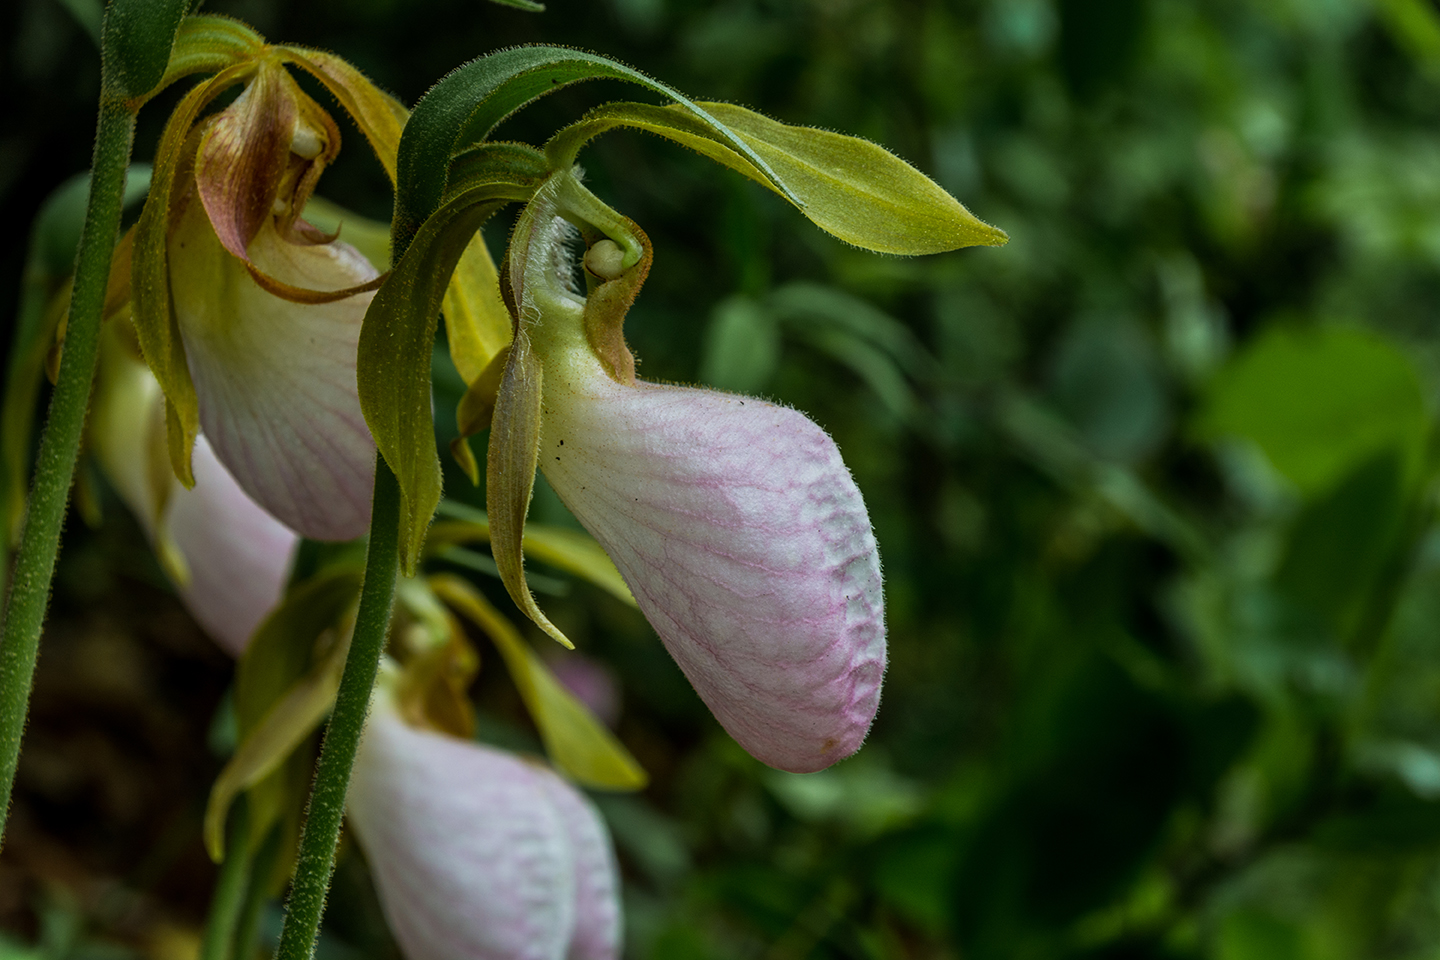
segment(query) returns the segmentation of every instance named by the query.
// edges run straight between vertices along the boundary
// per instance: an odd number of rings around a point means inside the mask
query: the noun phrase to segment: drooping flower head
[[[522,215],[511,250],[509,277],[519,321],[496,408],[490,451],[490,517],[524,518],[535,459],[560,497],[614,560],[648,619],[717,719],[755,757],[792,772],[819,770],[859,749],[878,706],[886,652],[879,556],[864,503],[832,440],[802,413],[751,397],[639,381],[621,331],[624,314],[649,266],[648,243],[636,227],[607,210],[567,172],[555,175]],[[573,220],[593,239],[584,260],[591,289],[586,297],[572,291],[557,264]],[[507,564],[512,597],[553,632],[516,574],[516,564]]]
[[[349,820],[368,858],[385,914],[405,955],[413,960],[610,960],[618,955],[620,936],[617,873],[608,835],[591,803],[552,771],[508,753],[406,723],[383,681],[377,691],[353,775],[348,801]]]
[[[340,150],[340,131],[330,114],[300,89],[286,64],[298,66],[321,80],[357,122],[390,174],[405,110],[340,59],[320,52],[265,45],[258,40],[242,57],[190,91],[170,117],[158,153],[151,193],[136,229],[133,283],[135,320],[142,351],[164,390],[169,459],[182,483],[194,483],[190,453],[201,428],[214,451],[246,492],[285,524],[314,540],[352,539],[365,532],[375,451],[356,396],[355,357],[361,322],[377,282],[377,269],[352,246],[307,224],[301,215],[321,174]],[[241,91],[225,109],[203,117],[205,107],[238,84]]]

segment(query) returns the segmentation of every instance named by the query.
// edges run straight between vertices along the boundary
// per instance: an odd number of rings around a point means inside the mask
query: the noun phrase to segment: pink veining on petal
[[[629,388],[602,376],[567,376],[565,365],[547,366],[540,464],[563,501],[607,551],[676,661],[725,729],[756,758],[781,769],[805,773],[822,769],[859,749],[878,707],[886,656],[882,584],[878,553],[863,500],[831,438],[801,413],[761,400],[699,389],[641,383]]]
[[[359,406],[355,372],[359,329],[372,295],[364,293],[321,305],[294,304],[259,288],[242,263],[221,248],[200,205],[192,202],[173,232],[169,255],[175,309],[200,404],[201,425],[219,457],[247,493],[289,527],[318,540],[347,540],[363,535],[368,525],[375,448]],[[281,239],[272,222],[266,222],[249,249],[253,263],[263,272],[285,283],[310,289],[344,289],[378,275],[366,259],[346,243],[296,244]]]
[[[571,785],[548,771],[542,771],[540,781],[566,829],[572,851],[576,884],[576,917],[574,933],[565,955],[566,960],[615,960],[620,952],[622,924],[619,907],[618,870],[608,833],[594,805]]]
[[[179,590],[184,603],[207,633],[233,656],[240,657],[258,625],[278,605],[285,588],[298,537],[247,496],[214,455],[204,437],[198,438],[193,456],[195,488],[187,490],[176,482],[165,512],[165,528],[186,559],[191,580]]]
[[[553,773],[502,751],[406,725],[383,694],[377,695],[354,770],[348,801],[349,820],[368,858],[384,911],[405,955],[412,960],[614,960],[618,950],[619,925],[614,864],[604,829],[588,802]]]

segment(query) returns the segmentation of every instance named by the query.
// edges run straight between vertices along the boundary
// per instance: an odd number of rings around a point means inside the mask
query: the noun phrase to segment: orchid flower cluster
[[[838,134],[780,124],[738,106],[696,102],[605,57],[557,48],[521,47],[483,57],[445,77],[411,112],[336,56],[267,42],[235,20],[195,16],[181,22],[163,83],[202,72],[167,121],[140,220],[122,240],[110,271],[89,450],[145,531],[181,598],[212,637],[238,661],[234,696],[240,744],[212,791],[205,838],[215,859],[248,858],[261,881],[283,888],[300,829],[316,731],[333,708],[338,719],[386,550],[397,601],[360,694],[370,707],[345,806],[396,938],[408,958],[614,958],[621,938],[616,860],[597,810],[577,788],[636,790],[646,783],[638,762],[472,581],[426,570],[427,558],[459,542],[489,541],[502,585],[520,612],[565,648],[573,645],[538,606],[524,578],[527,553],[589,579],[640,609],[724,729],[758,760],[790,772],[818,771],[858,751],[877,712],[886,660],[882,567],[863,498],[832,439],[803,413],[764,399],[640,380],[622,327],[655,255],[643,231],[584,187],[575,159],[588,140],[619,125],[650,131],[699,151],[785,197],[821,228],[855,245],[892,254],[928,253],[1005,240],[932,182],[878,146]],[[364,135],[397,190],[389,241],[367,252],[307,220],[319,178],[340,151],[340,124],[296,83],[293,69],[319,80]],[[491,638],[545,742],[549,763],[477,744],[467,691],[479,664],[462,620]],[[475,481],[481,473],[467,438],[488,429],[485,512],[441,506],[440,470],[431,417],[430,357],[440,313],[453,361],[467,384],[452,454]],[[590,76],[628,80],[668,99],[670,106],[610,102],[559,132],[542,148],[490,140],[494,125],[545,92]],[[525,523],[538,468],[588,534]],[[522,206],[500,270],[477,231],[506,203]],[[276,866],[263,867],[259,851],[280,849]]]

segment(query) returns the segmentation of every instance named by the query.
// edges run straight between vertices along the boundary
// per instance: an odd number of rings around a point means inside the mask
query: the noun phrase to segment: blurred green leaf
[[[781,347],[779,331],[772,313],[755,300],[741,296],[732,296],[714,307],[706,332],[699,377],[705,384],[724,390],[753,395],[762,393],[774,377],[779,361]]]
[[[1257,443],[1275,467],[1308,496],[1322,492],[1361,461],[1388,447],[1397,448],[1407,484],[1419,476],[1430,431],[1424,398],[1414,367],[1396,345],[1377,333],[1353,327],[1323,326],[1305,330],[1277,328],[1263,334],[1216,376],[1194,425],[1203,438],[1243,437]]]

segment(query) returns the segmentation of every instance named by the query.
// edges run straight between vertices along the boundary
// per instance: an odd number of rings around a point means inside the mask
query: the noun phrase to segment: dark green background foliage
[[[785,776],[751,761],[717,728],[639,617],[584,585],[548,580],[547,610],[624,688],[620,733],[655,778],[643,796],[602,798],[625,869],[630,956],[641,958],[1432,958],[1440,955],[1440,549],[1432,528],[1432,420],[1440,352],[1440,17],[1428,0],[977,0],[947,4],[900,0],[557,0],[540,16],[467,0],[238,0],[206,7],[248,19],[270,38],[333,48],[410,103],[447,70],[494,46],[532,40],[581,46],[619,58],[698,98],[736,100],[783,120],[864,135],[912,161],[1012,239],[1010,245],[909,261],[866,254],[821,235],[778,199],[672,144],[612,132],[583,154],[592,189],[650,233],[657,258],[628,328],[645,376],[759,392],[810,412],[838,441],[872,510],[887,575],[892,660],[880,716],[862,754],[818,776]],[[78,728],[138,769],[167,769],[154,723],[128,732],[74,710],[41,712],[22,768],[17,836],[0,860],[6,924],[56,957],[128,946],[162,956],[158,929],[194,928],[209,881],[195,817],[218,759],[195,761],[159,803],[140,811],[101,802],[105,778],[90,767],[59,777]],[[55,663],[85,662],[102,605],[121,595],[150,598],[103,614],[111,656],[149,666],[114,710],[168,716],[193,754],[226,682],[226,665],[186,628],[114,503],[98,533],[73,523],[38,703],[67,703]],[[28,218],[50,188],[87,164],[98,72],[92,43],[58,0],[26,0],[4,6],[0,203],[6,231],[0,299],[13,303]],[[343,858],[325,949],[335,956],[389,956],[359,856]],[[348,147],[320,192],[372,217],[388,217],[389,190],[358,134],[347,129]],[[561,92],[501,127],[500,136],[535,141],[605,98],[634,92],[596,83]],[[535,744],[504,675],[482,645],[482,735],[509,744]],[[92,891],[108,877],[145,906],[148,927]],[[164,117],[162,104],[143,113],[136,158],[147,159]],[[456,379],[440,365],[437,410],[452,410]],[[562,523],[559,504],[542,489],[533,515]],[[507,227],[498,220],[486,232],[498,253]]]

